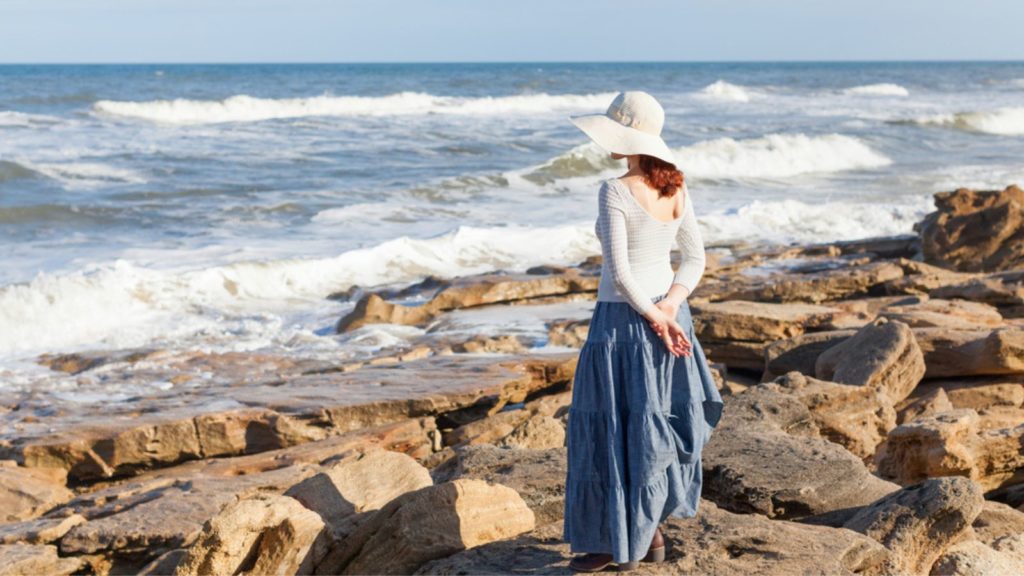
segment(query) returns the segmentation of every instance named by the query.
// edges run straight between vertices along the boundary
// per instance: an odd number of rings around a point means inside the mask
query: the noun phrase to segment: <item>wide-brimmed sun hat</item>
[[[569,120],[591,138],[594,142],[607,151],[627,155],[640,154],[652,156],[674,165],[676,161],[672,151],[660,136],[664,123],[664,110],[654,97],[644,91],[625,91],[618,94],[604,114],[590,114],[570,116]]]

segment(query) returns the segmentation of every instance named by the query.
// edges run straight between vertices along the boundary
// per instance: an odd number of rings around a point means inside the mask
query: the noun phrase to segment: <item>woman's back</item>
[[[691,293],[703,273],[705,264],[703,244],[697,224],[689,194],[684,184],[678,193],[683,195],[682,215],[672,220],[662,220],[654,216],[640,203],[626,184],[619,177],[603,181],[599,193],[599,215],[595,225],[595,232],[601,241],[604,257],[597,301],[626,301],[642,313],[651,303],[651,297],[664,293],[676,282],[683,284]],[[672,271],[670,253],[673,244],[679,245],[683,260],[677,272]]]

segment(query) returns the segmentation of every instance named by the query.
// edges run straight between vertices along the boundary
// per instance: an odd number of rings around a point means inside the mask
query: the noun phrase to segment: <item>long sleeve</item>
[[[633,276],[628,258],[628,241],[626,215],[618,192],[610,181],[604,181],[599,192],[599,211],[597,223],[597,230],[602,249],[603,262],[616,288],[622,296],[634,309],[642,314],[652,311],[655,307],[651,296],[646,293]]]
[[[691,295],[705,271],[706,259],[704,245],[693,207],[692,198],[684,185],[681,192],[685,194],[684,199],[685,204],[683,218],[676,235],[676,241],[681,254],[681,263],[674,276],[673,283],[681,284],[688,289]]]

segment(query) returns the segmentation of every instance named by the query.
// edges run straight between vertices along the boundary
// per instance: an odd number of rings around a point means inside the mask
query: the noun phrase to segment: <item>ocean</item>
[[[601,251],[593,233],[598,181],[625,171],[566,120],[569,114],[603,112],[618,90],[647,90],[663,103],[667,115],[664,136],[681,160],[706,244],[813,242],[903,233],[932,208],[931,194],[960,187],[1001,188],[1024,179],[1024,63],[624,63],[594,64],[84,65],[0,66],[0,387],[25,389],[59,382],[35,361],[39,354],[140,347],[176,350],[255,351],[335,357],[358,345],[373,347],[400,341],[408,327],[377,327],[355,336],[333,334],[333,324],[351,303],[328,301],[326,295],[351,287],[410,283],[431,275],[448,277],[549,263],[572,264]]]

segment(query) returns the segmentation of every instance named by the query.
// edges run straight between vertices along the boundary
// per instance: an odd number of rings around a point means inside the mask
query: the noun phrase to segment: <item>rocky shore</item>
[[[346,333],[377,323],[419,327],[418,336],[349,363],[251,353],[174,353],[151,349],[41,356],[49,368],[114,387],[123,382],[154,381],[167,385],[85,412],[57,394],[0,391],[0,574],[389,574],[568,573],[569,547],[561,541],[566,423],[574,365],[597,290],[600,258],[571,267],[549,266],[446,280],[432,278],[394,291],[354,288],[330,297],[355,304],[335,328]],[[1024,575],[1024,191],[1012,186],[1002,191],[959,191],[936,194],[936,208],[910,235],[803,246],[710,246],[707,273],[690,300],[698,336],[714,364],[727,406],[703,456],[704,488],[698,517],[667,521],[667,565],[642,564],[638,573]],[[465,328],[493,311],[542,323],[548,336],[543,342],[524,338],[512,327],[485,337]]]

